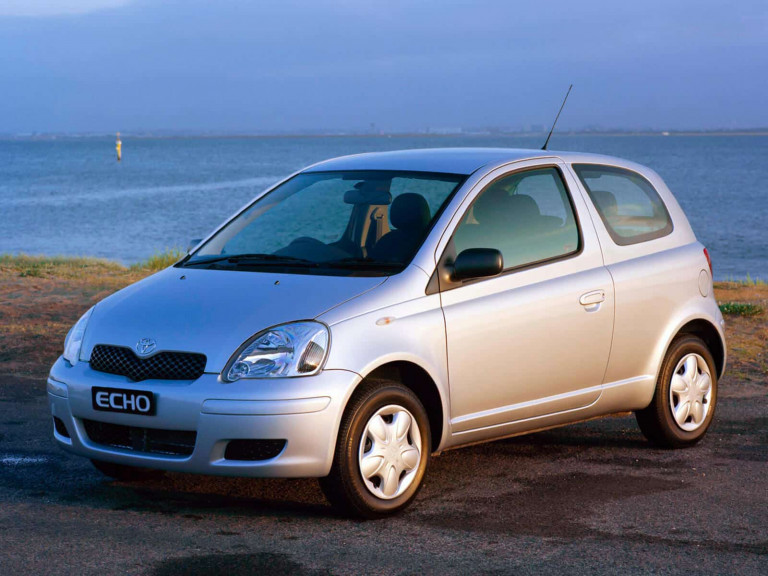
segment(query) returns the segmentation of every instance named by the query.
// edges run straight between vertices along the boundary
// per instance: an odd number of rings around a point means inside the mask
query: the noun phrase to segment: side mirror
[[[192,249],[199,244],[202,240],[201,238],[199,239],[192,239],[189,243],[187,247],[187,253],[191,252]]]
[[[486,248],[472,248],[462,251],[457,257],[453,269],[452,279],[456,281],[473,278],[486,277],[498,275],[503,269],[503,257],[500,251],[496,249]]]

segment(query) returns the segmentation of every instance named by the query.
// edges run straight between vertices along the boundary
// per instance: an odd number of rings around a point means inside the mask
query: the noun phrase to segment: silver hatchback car
[[[713,295],[711,263],[670,191],[652,170],[620,159],[587,154],[498,149],[436,149],[364,154],[323,161],[295,174],[258,196],[173,266],[109,296],[87,312],[68,333],[63,356],[52,367],[47,384],[55,439],[62,448],[91,459],[100,471],[117,478],[138,478],[152,469],[249,477],[318,477],[330,502],[353,514],[371,518],[403,510],[416,496],[433,454],[453,447],[531,432],[619,412],[634,411],[643,434],[656,445],[682,448],[700,440],[712,421],[726,356],[722,317]]]

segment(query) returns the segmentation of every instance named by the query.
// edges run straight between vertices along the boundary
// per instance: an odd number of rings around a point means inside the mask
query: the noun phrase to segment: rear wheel
[[[663,363],[653,400],[649,406],[643,410],[636,412],[636,417],[641,430],[650,441],[658,446],[675,448],[693,445],[703,437],[711,423],[715,410],[717,395],[717,373],[712,355],[704,342],[694,335],[683,335],[674,340],[669,349]]]
[[[149,480],[163,476],[165,472],[158,470],[124,465],[98,460],[92,459],[91,462],[96,469],[105,475],[118,480],[127,481],[132,481]]]
[[[320,479],[321,488],[330,502],[345,513],[367,518],[383,517],[400,511],[409,505],[418,493],[430,459],[431,441],[428,417],[422,404],[412,391],[397,382],[377,381],[365,385],[352,399],[342,419],[331,472],[328,477]]]

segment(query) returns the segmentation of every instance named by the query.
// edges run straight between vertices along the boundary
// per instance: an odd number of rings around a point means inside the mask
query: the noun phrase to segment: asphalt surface
[[[723,382],[714,426],[698,447],[677,451],[658,450],[645,443],[631,416],[603,419],[546,432],[448,452],[434,458],[423,489],[413,507],[398,517],[377,521],[352,521],[332,514],[314,480],[245,480],[170,474],[147,483],[120,483],[103,478],[87,461],[60,451],[51,440],[50,419],[41,379],[0,376],[0,574],[139,574],[162,575],[203,574],[408,574],[412,573],[613,574],[768,574],[768,397],[764,384]]]

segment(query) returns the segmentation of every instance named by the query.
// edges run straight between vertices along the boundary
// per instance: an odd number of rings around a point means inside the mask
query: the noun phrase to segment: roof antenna
[[[566,102],[571,90],[573,86],[571,83],[563,101],[550,131],[544,144],[540,150],[547,150],[547,146],[555,128],[557,122]]]

